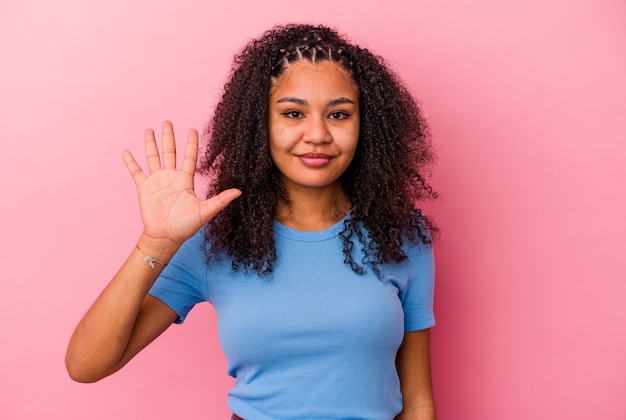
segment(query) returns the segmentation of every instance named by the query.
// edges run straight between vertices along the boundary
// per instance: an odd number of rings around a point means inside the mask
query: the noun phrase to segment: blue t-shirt
[[[434,326],[433,305],[434,269],[432,248],[429,244],[405,247],[408,259],[402,263],[380,266],[382,277],[377,277],[367,265],[365,275],[358,275],[345,262],[339,233],[343,228],[343,220],[328,229],[315,232],[301,232],[276,223],[274,228],[277,256],[271,276],[259,277],[256,272],[233,272],[230,259],[223,258],[206,266],[202,230],[184,244],[151,289],[150,294],[167,304],[179,315],[178,323],[182,322],[194,305],[204,301],[210,302],[216,310],[220,343],[228,359],[228,373],[236,379],[234,388],[230,390],[228,404],[231,410],[243,418],[257,420],[301,419],[393,419],[402,409],[402,397],[394,359],[405,333]],[[359,244],[355,244],[355,261],[361,261]]]

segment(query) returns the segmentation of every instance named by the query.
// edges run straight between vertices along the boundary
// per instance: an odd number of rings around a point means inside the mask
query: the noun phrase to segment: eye
[[[295,110],[291,110],[283,113],[281,114],[287,117],[287,118],[294,119],[301,118],[305,116],[300,112]]]
[[[336,112],[332,112],[329,116],[330,119],[335,119],[340,120],[348,118],[351,115],[342,111],[334,111]]]

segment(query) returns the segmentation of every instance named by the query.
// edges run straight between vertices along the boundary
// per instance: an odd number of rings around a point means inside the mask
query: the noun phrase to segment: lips
[[[333,157],[329,155],[325,154],[315,153],[305,153],[307,154],[298,155],[298,157],[304,165],[311,167],[321,167],[327,165]]]

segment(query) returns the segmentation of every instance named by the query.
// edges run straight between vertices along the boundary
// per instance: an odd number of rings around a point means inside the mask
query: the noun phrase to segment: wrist
[[[148,256],[161,265],[166,265],[178,250],[182,244],[175,243],[168,239],[153,238],[143,232],[136,244],[137,250],[141,252],[144,256]]]

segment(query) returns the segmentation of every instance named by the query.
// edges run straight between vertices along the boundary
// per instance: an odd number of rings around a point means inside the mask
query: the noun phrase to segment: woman
[[[433,158],[424,121],[412,96],[378,56],[348,42],[328,27],[305,25],[275,27],[247,45],[235,60],[231,77],[207,131],[210,140],[199,168],[211,179],[207,200],[198,200],[192,188],[198,153],[198,133],[190,130],[181,170],[177,170],[173,126],[163,122],[160,153],[152,129],[145,132],[145,147],[149,174],[145,174],[128,151],[122,155],[137,187],[144,230],[129,257],[78,325],[67,350],[66,365],[73,379],[83,382],[96,381],[118,370],[173,323],[181,323],[194,304],[209,300],[216,309],[221,344],[228,358],[228,372],[237,379],[228,399],[235,418],[258,419],[435,419],[430,377],[429,328],[435,324],[432,313],[433,265],[430,233],[436,229],[415,205],[436,196],[423,177]]]

